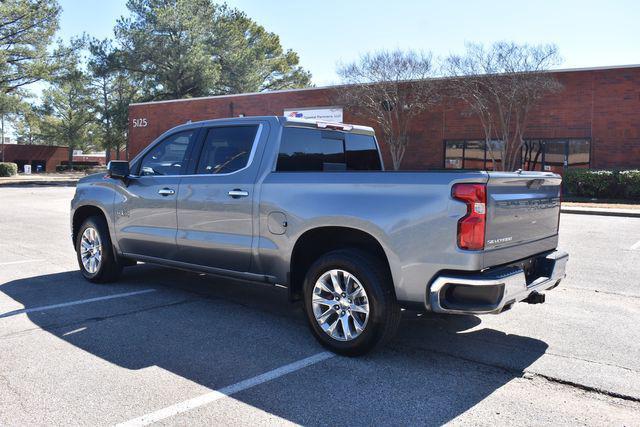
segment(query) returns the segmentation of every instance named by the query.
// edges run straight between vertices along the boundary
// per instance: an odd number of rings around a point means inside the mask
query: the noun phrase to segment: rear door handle
[[[235,190],[230,190],[228,193],[229,196],[233,198],[247,197],[249,195],[248,191],[246,191],[238,189],[233,189]]]
[[[175,191],[173,189],[169,188],[163,188],[159,190],[158,189],[158,194],[159,194],[166,197],[167,196],[176,194],[175,193]]]

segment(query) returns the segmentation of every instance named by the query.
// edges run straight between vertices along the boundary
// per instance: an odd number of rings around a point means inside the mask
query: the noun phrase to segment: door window
[[[151,149],[144,157],[141,162],[140,171],[140,176],[151,176],[162,175],[166,176],[182,174],[187,162],[187,150],[195,134],[195,129],[190,131],[180,132],[170,136]]]
[[[246,167],[248,163],[256,135],[258,126],[256,125],[243,126],[214,127],[209,129],[202,149],[197,169],[197,174],[223,174],[235,172]]]

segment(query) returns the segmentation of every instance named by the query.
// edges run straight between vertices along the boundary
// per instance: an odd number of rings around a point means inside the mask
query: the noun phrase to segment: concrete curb
[[[38,181],[34,180],[26,180],[4,181],[0,181],[0,188],[5,187],[27,187],[50,186],[75,186],[79,180],[76,179],[70,179],[66,180],[42,180]]]
[[[640,218],[640,210],[635,211],[631,210],[624,210],[604,208],[561,208],[561,213],[573,214],[588,215],[610,216],[619,217],[625,217]]]

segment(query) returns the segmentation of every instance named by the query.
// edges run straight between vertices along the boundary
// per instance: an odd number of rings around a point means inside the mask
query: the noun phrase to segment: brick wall
[[[57,166],[68,159],[68,147],[34,145],[12,144],[4,144],[4,158],[6,162],[11,162],[32,164],[34,167],[36,162],[45,162],[45,172],[55,172]],[[35,173],[35,166],[33,170]]]
[[[561,93],[547,96],[532,113],[525,134],[525,138],[591,138],[591,166],[595,168],[624,167],[640,167],[640,67],[566,71],[554,73],[564,87]],[[130,152],[132,157],[163,132],[185,122],[243,115],[282,115],[285,108],[335,106],[335,87],[256,94],[227,96],[131,105],[129,110],[130,120]],[[443,139],[483,139],[483,134],[477,119],[463,103],[449,100],[420,115],[411,131],[411,141],[402,164],[402,169],[430,169],[443,167]],[[344,121],[349,123],[368,124],[351,111],[344,110]],[[147,118],[147,127],[133,127],[133,119]],[[390,155],[381,140],[386,165],[390,165]]]

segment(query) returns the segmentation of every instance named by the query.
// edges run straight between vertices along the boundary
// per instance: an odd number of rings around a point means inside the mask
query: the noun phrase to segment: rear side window
[[[382,170],[374,136],[347,133],[338,131],[302,128],[284,127],[276,170],[289,172],[294,171],[346,171],[369,170]]]
[[[374,137],[370,135],[354,134],[346,134],[345,147],[346,161],[348,170],[382,170],[377,146]]]
[[[251,125],[249,126],[239,126],[215,127],[208,130],[198,163],[197,174],[218,174],[235,172],[247,166],[257,130],[257,125]]]

